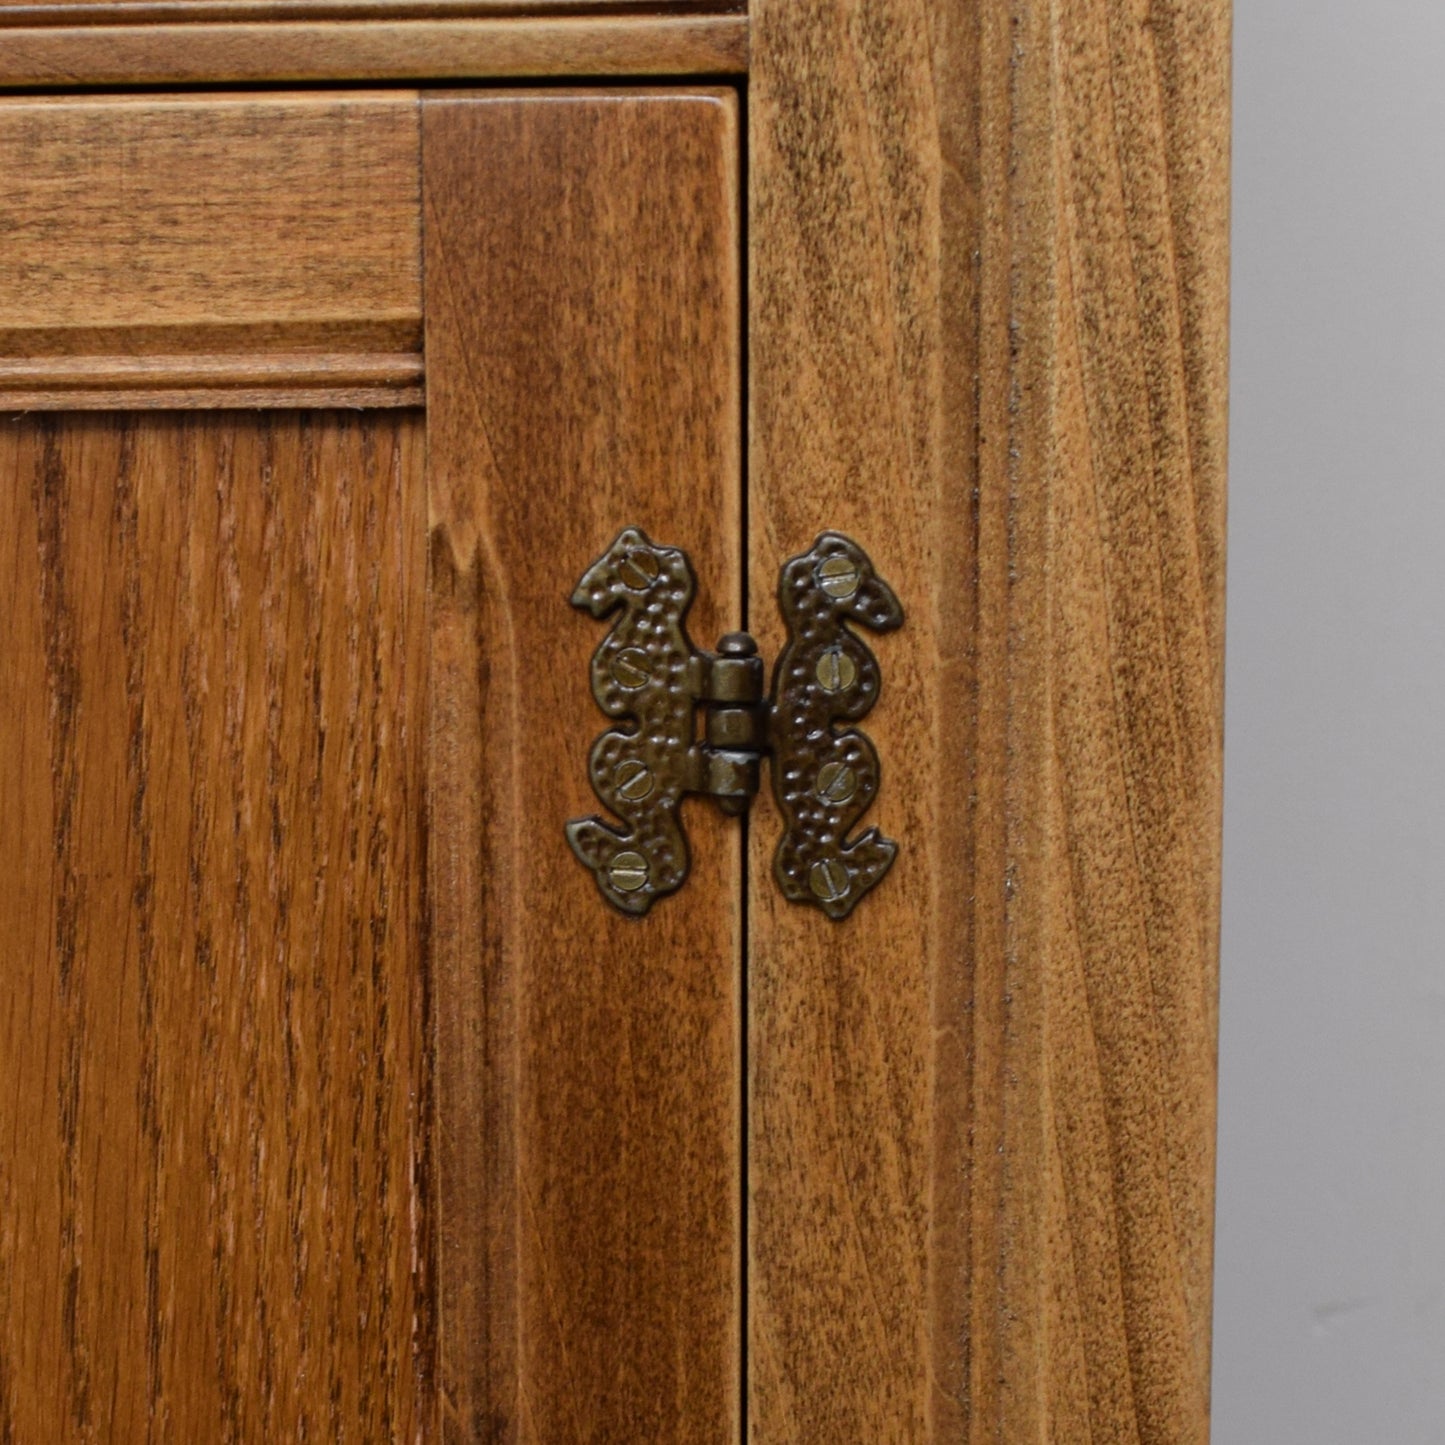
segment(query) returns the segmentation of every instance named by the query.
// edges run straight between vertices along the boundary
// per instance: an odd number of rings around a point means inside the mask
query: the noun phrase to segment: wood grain
[[[0,399],[11,408],[51,405],[249,405],[310,400],[382,405],[415,404],[420,398],[421,295],[418,102],[414,92],[352,94],[33,99],[0,101],[0,226],[7,240],[0,256]]]
[[[489,79],[558,77],[725,76],[747,73],[748,23],[746,15],[685,13],[361,20],[147,24],[14,27],[0,30],[0,89],[94,85],[187,85],[218,82],[289,83],[320,81],[374,82],[456,78]]]
[[[747,6],[734,0],[37,0],[0,0],[0,27],[15,26],[181,22],[215,22],[240,19],[275,21],[302,19],[382,19],[536,15],[548,17],[577,14],[741,13]]]
[[[776,902],[767,879],[775,822],[754,817],[750,881],[750,1436],[756,1440],[1204,1442],[1208,1409],[1222,622],[1228,46],[1228,0],[1136,6],[1116,0],[958,7],[918,0],[800,6],[755,0],[750,73],[750,547],[753,596],[767,596],[779,563],[827,525],[856,535],[902,598],[909,622],[878,646],[885,687],[869,722],[885,777],[874,819],[902,845],[893,873],[842,928]],[[771,609],[754,610],[755,630],[773,645]]]
[[[82,417],[6,420],[0,428],[0,593],[7,601],[6,645],[0,663],[0,1218],[0,1438],[17,1441],[413,1440],[427,1412],[432,1348],[421,1009],[424,635],[421,420],[393,413],[370,417]]]
[[[700,583],[692,634],[710,640],[737,622],[741,573],[739,270],[736,101],[730,91],[540,92],[423,100],[432,615],[431,882],[436,1012],[443,1439],[509,1442],[717,1442],[737,1438],[739,1398],[741,848],[736,824],[695,803],[684,808],[694,859],[688,888],[638,921],[610,910],[565,842],[564,821],[597,811],[587,775],[588,749],[607,723],[590,698],[589,658],[607,630],[566,603],[578,577],[628,523],[690,552]]]
[[[165,356],[103,355],[0,359],[0,411],[346,407],[366,408],[422,405],[424,397],[422,356],[417,352],[336,354],[266,351],[255,353]]]

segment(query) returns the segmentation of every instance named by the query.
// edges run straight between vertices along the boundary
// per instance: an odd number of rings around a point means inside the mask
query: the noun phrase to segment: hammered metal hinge
[[[745,813],[759,788],[761,761],[768,756],[784,830],[773,861],[775,876],[786,898],[817,906],[833,919],[843,919],[892,864],[898,846],[873,827],[852,840],[847,836],[878,793],[880,767],[876,748],[862,731],[833,725],[859,721],[876,702],[882,680],[877,660],[849,623],[882,632],[902,625],[902,608],[861,547],[841,533],[822,533],[808,553],[791,559],[782,569],[777,595],[789,636],[765,698],[763,661],[748,633],[727,633],[712,653],[694,648],[684,623],[696,589],[693,571],[683,550],[655,545],[640,528],[628,527],[584,574],[570,601],[599,619],[617,613],[616,622],[591,659],[592,691],[603,712],[625,724],[599,736],[590,755],[591,782],[599,800],[621,820],[621,827],[597,815],[567,823],[567,838],[610,904],[634,916],[683,885],[689,868],[688,844],[678,811],[684,795],[710,795],[729,814]],[[705,711],[701,742],[697,739],[697,708]]]

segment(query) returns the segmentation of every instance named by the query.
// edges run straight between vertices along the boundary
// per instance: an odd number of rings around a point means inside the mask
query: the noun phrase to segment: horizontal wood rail
[[[164,85],[221,82],[276,83],[361,80],[460,79],[679,75],[718,77],[747,73],[748,21],[744,14],[619,14],[543,17],[487,16],[374,20],[311,20],[57,25],[53,23],[0,28],[0,88],[18,89],[100,85]]]
[[[742,14],[747,10],[745,3],[717,3],[713,0],[41,0],[37,2],[0,0],[0,28],[50,25],[71,27],[88,24],[218,23],[231,21],[456,19],[474,17],[527,17],[555,19],[570,15]]]
[[[230,407],[407,406],[422,403],[419,109],[414,91],[310,95],[11,98],[0,106],[0,407],[13,411]]]

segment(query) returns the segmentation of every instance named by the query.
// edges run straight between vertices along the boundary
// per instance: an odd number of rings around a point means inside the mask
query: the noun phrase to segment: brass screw
[[[853,768],[845,763],[836,761],[825,764],[819,771],[815,791],[820,800],[835,806],[846,804],[855,796],[857,789],[857,776]]]
[[[646,591],[656,579],[659,574],[659,564],[654,554],[649,551],[638,548],[629,552],[618,565],[618,573],[625,586],[634,591]]]
[[[824,592],[839,600],[851,597],[856,591],[861,580],[858,568],[847,556],[836,555],[824,559],[819,565],[816,572],[817,581]]]
[[[824,651],[818,660],[815,671],[816,680],[826,692],[836,693],[851,687],[856,680],[857,668],[852,658],[839,646],[833,646]]]
[[[614,775],[614,784],[618,796],[628,801],[636,802],[646,798],[653,790],[654,782],[652,774],[646,764],[635,758],[622,762],[616,769]]]
[[[623,893],[635,892],[643,888],[648,881],[648,867],[646,859],[639,853],[625,850],[614,855],[608,867],[609,880],[614,888]]]
[[[629,690],[636,690],[646,685],[651,679],[650,663],[646,653],[637,648],[629,648],[618,653],[611,663],[610,672],[614,680],[623,688]]]
[[[849,891],[849,877],[846,869],[839,859],[833,858],[817,862],[810,871],[809,880],[810,889],[817,898],[824,903],[837,902],[846,897]]]

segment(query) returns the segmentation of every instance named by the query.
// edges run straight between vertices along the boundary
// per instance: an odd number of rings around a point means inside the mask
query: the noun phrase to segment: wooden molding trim
[[[423,405],[423,356],[418,352],[377,354],[251,353],[232,355],[75,356],[0,360],[0,411],[343,407],[402,407]]]
[[[16,27],[230,22],[234,21],[459,19],[474,17],[526,17],[556,19],[571,15],[607,16],[677,14],[742,14],[746,4],[715,3],[711,0],[73,0],[51,0],[47,3],[0,0],[0,28]]]
[[[718,77],[745,74],[748,66],[748,18],[744,15],[619,15],[364,21],[360,20],[5,27],[0,45],[0,88],[124,85],[177,85],[222,82],[288,83],[333,80],[357,81],[675,75]]]
[[[1128,17],[1113,0],[1071,0],[1047,8],[1013,0],[984,8],[971,44],[975,197],[956,191],[960,215],[976,203],[981,235],[968,348],[981,381],[972,415],[978,688],[972,751],[982,786],[970,823],[974,936],[968,1021],[970,1274],[963,1395],[979,1437],[1136,1440],[1142,1445],[1207,1445],[1209,1434],[1222,743],[1228,295],[1230,0],[1164,0]]]

